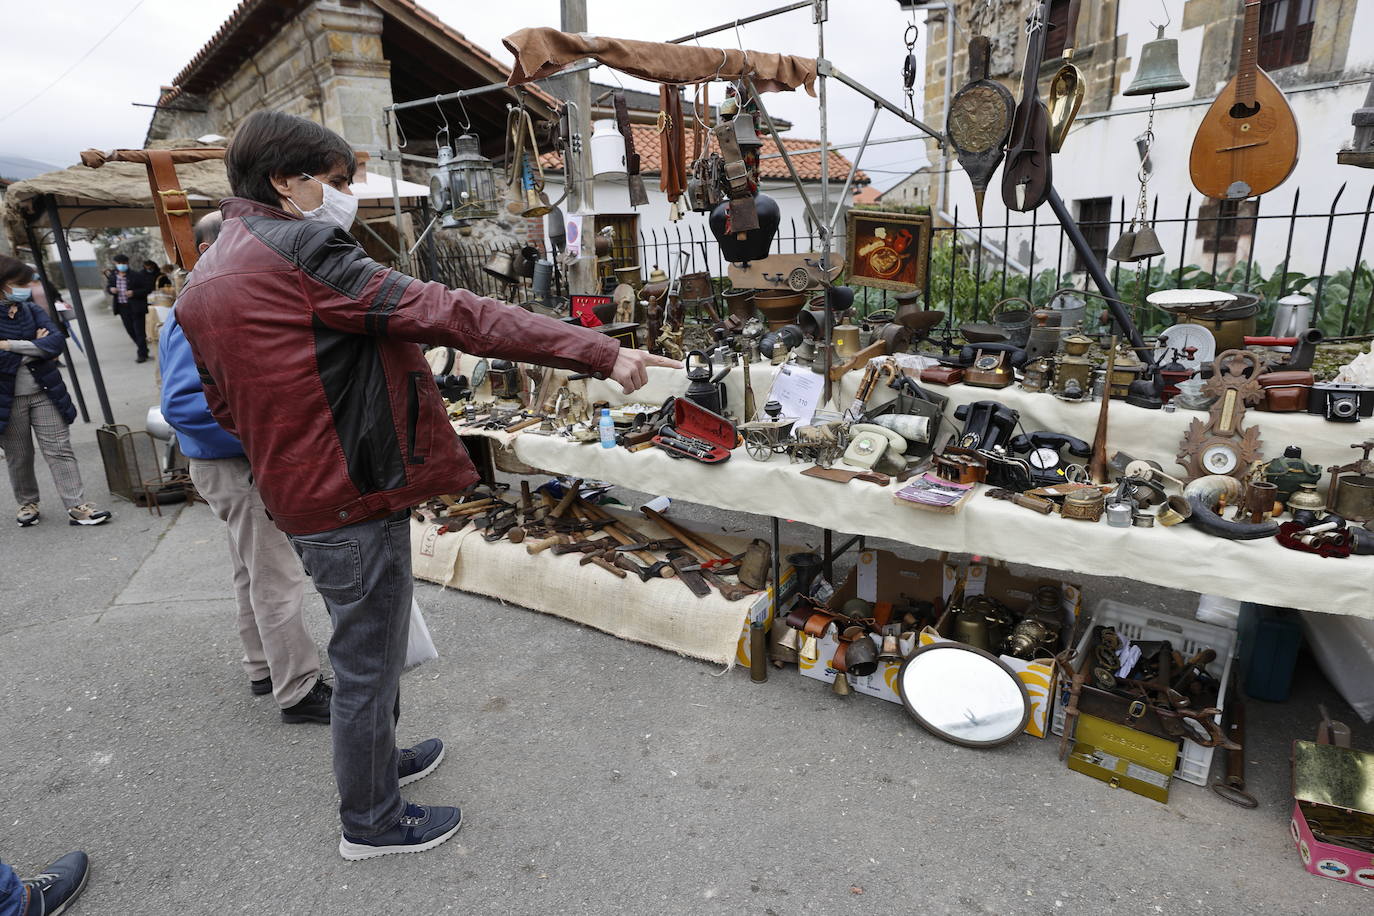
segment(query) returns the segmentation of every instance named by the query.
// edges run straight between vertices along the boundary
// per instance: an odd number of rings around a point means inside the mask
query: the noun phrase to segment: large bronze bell
[[[1157,38],[1143,45],[1140,57],[1140,64],[1133,82],[1121,93],[1125,96],[1143,96],[1189,88],[1190,84],[1180,71],[1178,60],[1178,45],[1176,39],[1165,39],[1163,26],[1158,26]]]

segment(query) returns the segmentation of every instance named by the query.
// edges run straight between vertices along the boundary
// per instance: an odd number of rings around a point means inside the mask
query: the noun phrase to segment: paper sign
[[[796,419],[796,428],[810,425],[824,389],[824,377],[807,368],[783,363],[778,369],[766,400],[777,400],[782,406],[780,417]]]

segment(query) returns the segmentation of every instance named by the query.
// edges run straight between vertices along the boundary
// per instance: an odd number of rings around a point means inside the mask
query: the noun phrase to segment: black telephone
[[[962,447],[984,450],[991,450],[1000,446],[1005,448],[1013,435],[1020,413],[996,401],[984,400],[956,407],[955,418],[965,422],[957,444]]]
[[[1067,470],[1072,467],[1081,468],[1082,466],[1065,460],[1061,452],[1066,448],[1070,455],[1080,458],[1090,458],[1093,447],[1085,441],[1069,435],[1044,431],[1038,431],[1016,436],[1009,444],[1010,451],[1019,454],[1025,454],[1036,484],[1042,486],[1080,479],[1077,471]]]

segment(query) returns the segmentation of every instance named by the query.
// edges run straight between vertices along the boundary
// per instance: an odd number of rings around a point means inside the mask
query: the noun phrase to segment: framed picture
[[[930,251],[931,218],[927,215],[851,209],[847,215],[847,259],[850,284],[899,291],[908,291],[924,287],[929,263]]]

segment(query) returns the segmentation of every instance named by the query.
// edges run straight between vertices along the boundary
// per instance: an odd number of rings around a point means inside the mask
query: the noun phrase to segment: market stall
[[[1215,748],[1228,753],[1228,791],[1244,799],[1240,690],[1274,697],[1295,660],[1299,625],[1277,608],[1337,614],[1364,628],[1374,616],[1374,442],[1363,432],[1374,415],[1374,358],[1363,354],[1334,372],[1312,368],[1322,336],[1298,300],[1284,299],[1260,328],[1259,295],[1248,290],[1154,290],[1147,298],[1174,326],[1143,332],[1141,303],[1122,301],[1055,190],[1049,162],[1068,136],[1083,85],[1068,49],[1045,106],[1037,86],[1048,28],[1046,3],[1030,3],[1020,99],[985,78],[986,37],[972,37],[970,80],[947,108],[945,131],[929,127],[843,74],[830,60],[649,43],[531,28],[509,36],[513,85],[605,64],[662,83],[663,183],[678,216],[705,214],[728,269],[727,277],[618,269],[599,290],[528,304],[685,363],[683,370],[656,369],[630,400],[605,381],[436,350],[431,361],[457,433],[495,450],[494,468],[545,480],[516,494],[498,481],[416,507],[413,548],[417,574],[699,658],[747,664],[758,682],[774,663],[849,692],[900,703],[927,730],[954,743],[985,748],[1027,735],[1060,734],[1068,767],[1165,802],[1173,777],[1206,784]],[[775,209],[757,187],[757,145],[776,130],[761,93],[815,85],[824,125],[829,79],[922,129],[959,158],[980,199],[1000,167],[1003,202],[1024,213],[1048,203],[1098,291],[1074,288],[981,323],[928,307],[931,219],[925,214],[852,211],[842,234],[827,179],[816,203],[788,163],[819,237],[815,252],[774,252]],[[651,507],[613,516],[599,498],[607,485],[767,518],[772,537],[740,542],[680,525]],[[1171,618],[1083,592],[1079,576],[1125,577],[1251,608],[1210,622]],[[1284,180],[1224,144],[1208,122],[1196,142],[1218,148],[1194,163],[1193,183],[1215,199],[1243,199]],[[538,173],[519,162],[535,132],[517,110],[510,120],[518,154],[505,171],[512,211],[541,216],[553,209]],[[687,147],[682,97],[672,87],[726,81],[727,104]],[[1140,171],[1137,217],[1112,247],[1110,259],[1137,265],[1161,254],[1145,211],[1147,170]],[[1126,92],[1152,95],[1187,87],[1160,36]],[[549,227],[550,250],[526,256],[534,273],[570,268],[577,221]],[[786,549],[781,519],[811,523],[825,531],[825,554]],[[1240,80],[1221,93],[1237,123],[1254,96],[1253,60],[1242,57]],[[861,552],[845,580],[832,576],[831,531],[854,535]],[[864,547],[867,536],[932,549],[943,557],[917,564]],[[435,176],[461,218],[465,191],[485,186],[443,165]],[[899,293],[895,309],[865,314],[854,306],[857,285]],[[565,162],[574,163],[576,122],[566,108],[557,134]],[[636,150],[624,136],[623,166],[634,200]],[[1018,579],[996,561],[1030,565],[1038,578]],[[827,3],[811,6],[822,49]],[[710,317],[696,327],[684,315],[689,302]],[[393,106],[435,104],[488,87]]]

